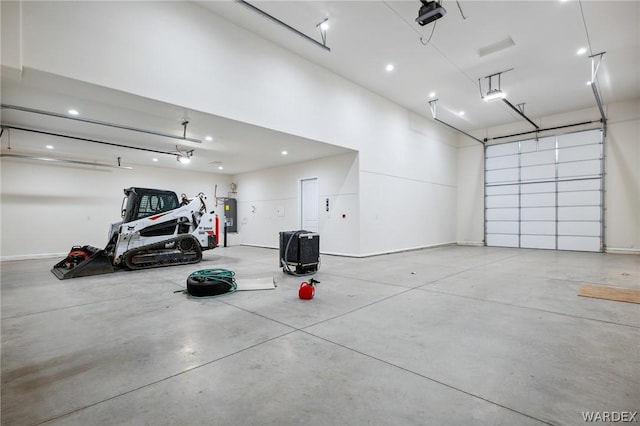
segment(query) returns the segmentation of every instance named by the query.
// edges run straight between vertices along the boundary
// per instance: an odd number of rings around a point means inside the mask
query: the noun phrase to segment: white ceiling
[[[45,148],[52,140],[40,134],[13,129],[5,130],[2,140],[2,153],[7,154],[10,140],[12,154],[43,156],[49,158],[94,162],[116,166],[118,157],[122,166],[129,167],[140,165],[174,168],[218,173],[231,175],[350,152],[343,148],[160,102],[118,91],[25,68],[20,79],[3,78],[1,96],[3,107],[1,114],[2,124],[88,139],[92,141],[57,138],[52,151]],[[65,115],[70,106],[82,112],[78,118],[108,123],[175,136],[176,138],[165,137],[24,111],[12,108],[17,106]],[[174,154],[194,150],[191,163],[187,165],[178,163]],[[186,137],[200,142],[184,140],[183,118],[188,119]],[[98,142],[141,148],[137,150],[104,144]],[[210,141],[204,140],[209,134],[214,138]]]
[[[254,5],[312,38],[321,40],[316,24],[329,17],[330,28],[327,35],[328,51],[263,17],[238,2],[224,1],[200,1],[203,7],[289,50],[425,117],[431,117],[428,103],[430,91],[438,98],[438,118],[466,131],[524,120],[502,102],[487,103],[481,100],[477,78],[514,68],[501,76],[501,87],[513,105],[525,103],[525,114],[535,121],[544,116],[596,106],[592,89],[585,84],[591,78],[591,54],[605,52],[598,74],[598,85],[604,104],[640,98],[640,1],[459,1],[443,0],[447,14],[435,23],[422,27],[415,23],[420,1],[382,1],[252,1]],[[64,111],[71,105],[82,111],[82,117],[182,136],[181,117],[189,117],[188,136],[201,139],[215,128],[215,140],[196,143],[148,135],[8,109],[2,109],[2,124],[22,126],[159,151],[196,150],[189,169],[234,174],[348,152],[342,148],[254,126],[32,70],[25,68],[21,80],[2,77],[1,103],[57,112]],[[148,164],[170,167],[182,167],[173,156],[66,139],[53,152],[45,150],[42,137],[32,134],[21,146],[12,146],[14,152],[115,163],[117,156],[123,157],[123,165]],[[512,46],[482,56],[480,52],[510,39]],[[580,46],[589,49],[585,55],[575,54]],[[2,137],[2,150],[6,154],[7,136]],[[394,72],[384,71],[388,63],[394,63]],[[487,79],[482,79],[483,89],[487,90]],[[290,154],[282,157],[281,150],[287,150]],[[158,163],[150,163],[152,157],[158,158]]]
[[[419,114],[430,117],[428,102],[430,93],[435,92],[438,99],[438,117],[466,131],[503,124],[523,119],[502,102],[486,103],[480,97],[478,78],[513,68],[501,77],[501,87],[513,105],[525,103],[525,114],[533,118],[595,106],[593,91],[585,84],[591,77],[591,54],[606,52],[597,76],[604,103],[640,98],[640,1],[461,1],[445,0],[440,3],[448,12],[438,21],[423,27],[414,22],[421,4],[417,1],[253,1],[255,6],[317,40],[321,39],[317,24],[328,17],[330,25],[326,38],[330,53],[236,2],[200,1],[204,7],[298,54]],[[510,47],[481,57],[481,50],[509,39],[515,43]],[[575,54],[581,46],[588,49],[584,56]],[[390,74],[384,68],[390,62],[396,66]],[[466,111],[462,118],[458,111]],[[485,91],[487,81],[482,79]]]

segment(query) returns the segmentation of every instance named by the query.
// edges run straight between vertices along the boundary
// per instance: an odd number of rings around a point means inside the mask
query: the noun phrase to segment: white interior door
[[[318,194],[318,178],[300,179],[300,219],[301,229],[312,232],[318,232],[319,209]]]

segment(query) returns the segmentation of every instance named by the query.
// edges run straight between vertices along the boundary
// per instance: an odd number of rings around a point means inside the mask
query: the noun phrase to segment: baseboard
[[[640,254],[640,249],[624,248],[614,248],[608,247],[605,249],[605,253],[618,254]]]
[[[485,245],[484,242],[480,241],[459,241],[458,240],[457,245],[464,246],[481,246],[483,247]]]
[[[276,246],[261,245],[257,244],[242,243],[237,245],[242,246],[244,246],[260,248],[273,249],[277,250],[280,248]]]
[[[68,252],[63,252],[59,253],[52,253],[34,254],[16,255],[4,256],[0,256],[0,261],[3,262],[15,261],[30,260],[44,259],[51,258],[58,258],[61,260],[67,256]]]

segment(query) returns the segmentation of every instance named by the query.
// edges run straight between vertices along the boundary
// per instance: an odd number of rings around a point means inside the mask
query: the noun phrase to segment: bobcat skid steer
[[[183,194],[179,200],[175,192],[162,190],[132,187],[124,189],[125,197],[122,210],[122,221],[112,224],[109,232],[107,245],[104,249],[88,246],[73,246],[68,256],[53,267],[52,272],[60,279],[66,279],[114,272],[118,269],[134,270],[164,266],[198,263],[202,258],[202,251],[215,248],[217,244],[218,217],[211,212],[207,212],[205,202],[206,197],[202,193],[190,200]]]

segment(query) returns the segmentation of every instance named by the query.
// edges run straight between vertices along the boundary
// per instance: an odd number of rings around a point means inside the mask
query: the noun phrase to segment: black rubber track
[[[200,262],[202,259],[202,251],[197,239],[191,235],[185,234],[172,239],[137,248],[126,252],[122,255],[124,266],[130,270],[135,270],[183,264],[191,264]],[[143,256],[148,254],[152,260],[145,263],[134,263],[133,259],[137,256]],[[163,247],[170,242],[174,242],[176,247],[172,250],[167,250]]]

